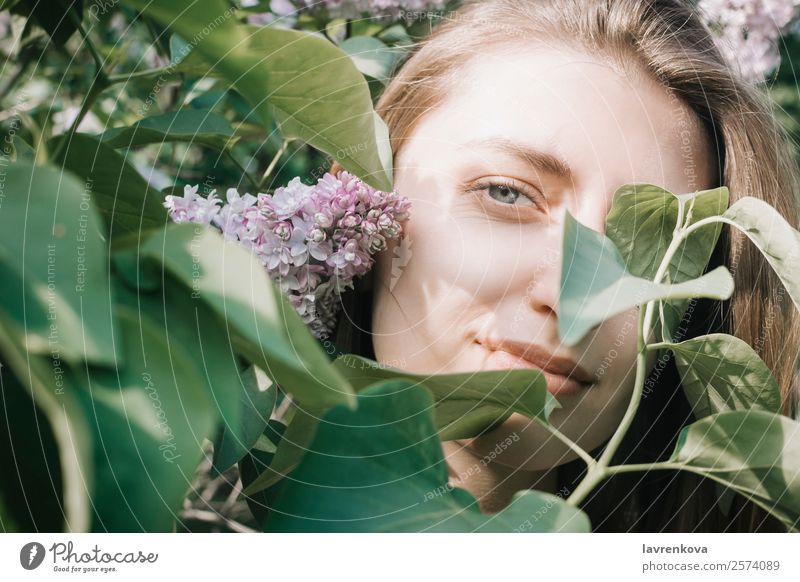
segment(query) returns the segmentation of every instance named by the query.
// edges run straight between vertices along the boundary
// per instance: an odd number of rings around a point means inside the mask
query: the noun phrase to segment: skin
[[[474,340],[490,335],[542,345],[555,354],[572,358],[599,378],[594,386],[578,394],[558,396],[562,408],[552,412],[551,424],[589,452],[607,441],[619,425],[630,399],[635,373],[637,309],[612,317],[591,331],[575,346],[562,346],[557,331],[562,242],[565,210],[589,228],[602,232],[615,190],[624,183],[647,182],[681,193],[713,187],[708,142],[696,115],[653,79],[635,69],[626,72],[599,57],[573,50],[517,46],[482,53],[465,64],[443,105],[426,113],[395,158],[395,189],[412,200],[411,217],[404,226],[411,257],[398,278],[392,274],[393,245],[378,257],[372,330],[377,361],[414,372],[434,374],[496,369],[487,359],[490,353]],[[515,413],[500,427],[473,439],[443,442],[453,484],[467,489],[479,499],[484,510],[497,510],[506,505],[514,491],[528,487],[555,492],[555,468],[577,456],[536,422]],[[559,157],[572,169],[568,176],[521,159],[512,151],[497,149],[497,138]],[[502,440],[516,436],[513,443],[486,463],[479,462]]]

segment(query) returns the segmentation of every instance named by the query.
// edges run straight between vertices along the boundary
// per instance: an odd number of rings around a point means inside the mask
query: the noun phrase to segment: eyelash
[[[514,208],[515,204],[507,204],[499,202],[488,195],[489,188],[498,186],[505,187],[511,190],[516,191],[530,200],[535,204],[540,211],[547,212],[547,199],[539,190],[510,178],[503,179],[493,178],[488,178],[468,188],[464,191],[469,193],[476,192],[485,192],[485,197],[492,204],[498,207]]]

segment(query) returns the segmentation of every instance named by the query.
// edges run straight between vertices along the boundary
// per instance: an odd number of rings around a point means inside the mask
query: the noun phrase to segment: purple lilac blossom
[[[275,24],[291,27],[297,22],[297,14],[302,11],[315,11],[325,8],[330,18],[349,18],[354,19],[361,18],[363,14],[368,14],[373,17],[400,20],[404,19],[408,20],[426,17],[428,12],[438,12],[444,9],[446,0],[296,0],[292,2],[288,0],[272,0],[269,4],[269,12],[250,14],[248,18],[248,23],[260,25],[271,25]],[[248,1],[246,5],[255,5]]]
[[[304,185],[298,176],[272,194],[240,195],[235,188],[227,189],[225,204],[212,192],[206,197],[197,194],[198,186],[185,186],[183,196],[168,195],[163,203],[176,223],[190,222],[216,226],[227,239],[241,243],[253,252],[317,338],[327,339],[336,323],[341,293],[353,286],[354,279],[367,273],[374,264],[373,254],[385,249],[389,240],[403,238],[402,223],[409,218],[410,200],[395,193],[375,190],[343,169],[335,175],[326,172],[314,186]]]
[[[742,77],[751,82],[759,83],[780,65],[778,41],[789,25],[797,16],[800,0],[700,0],[698,6],[703,17],[715,33],[717,44],[730,64],[738,68]]]

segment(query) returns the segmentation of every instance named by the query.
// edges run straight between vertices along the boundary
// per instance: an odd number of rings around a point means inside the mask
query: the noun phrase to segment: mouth
[[[538,345],[509,341],[480,341],[475,339],[475,343],[488,352],[487,363],[491,369],[505,369],[532,368],[540,370],[546,380],[548,391],[555,396],[566,396],[577,395],[597,384],[597,379],[573,360],[557,356]]]

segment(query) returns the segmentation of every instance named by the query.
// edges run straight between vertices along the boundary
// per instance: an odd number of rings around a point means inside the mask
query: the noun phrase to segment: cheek
[[[418,293],[422,288],[437,298],[451,292],[469,294],[479,303],[496,303],[514,294],[530,283],[531,277],[543,274],[545,260],[553,263],[551,242],[545,229],[536,224],[511,224],[493,220],[462,220],[451,215],[445,215],[433,220],[426,216],[408,227],[409,259],[402,273],[402,283],[408,286],[408,293]]]

